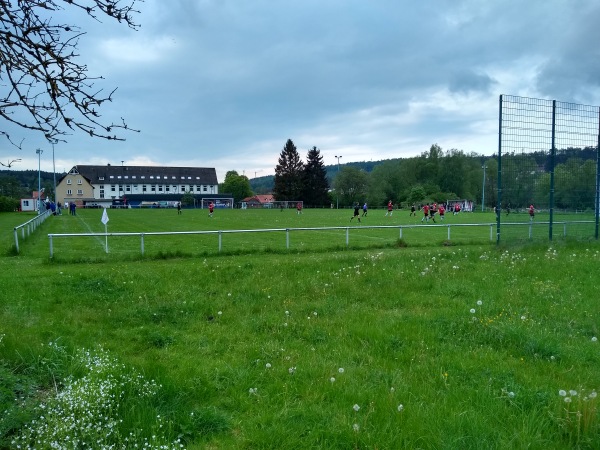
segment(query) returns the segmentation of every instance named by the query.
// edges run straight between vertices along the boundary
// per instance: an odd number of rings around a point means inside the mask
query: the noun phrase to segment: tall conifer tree
[[[326,175],[326,171],[320,151],[315,145],[308,152],[306,159],[306,164],[304,168],[304,181],[302,199],[307,205],[314,206],[323,206],[329,203],[328,189],[329,187]]]
[[[274,196],[277,201],[290,201],[302,200],[303,186],[303,172],[304,165],[300,158],[296,147],[291,139],[288,139],[279,157],[278,164],[275,169],[274,192]]]

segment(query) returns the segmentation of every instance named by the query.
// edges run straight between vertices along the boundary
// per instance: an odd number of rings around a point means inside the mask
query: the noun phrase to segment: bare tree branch
[[[92,136],[112,140],[125,140],[114,133],[123,130],[138,131],[130,128],[123,119],[116,123],[102,123],[99,109],[104,102],[112,100],[115,89],[107,95],[100,90],[94,89],[94,82],[104,78],[88,76],[87,66],[77,63],[78,56],[76,52],[80,36],[85,34],[78,26],[55,23],[48,17],[69,7],[79,8],[97,22],[103,16],[125,23],[131,29],[136,30],[140,27],[133,21],[132,14],[139,13],[134,6],[144,0],[129,0],[126,6],[120,5],[121,0],[0,0],[0,117],[22,128],[39,132],[51,143],[64,142],[69,130],[80,130]],[[0,134],[17,146],[6,131],[0,130]]]

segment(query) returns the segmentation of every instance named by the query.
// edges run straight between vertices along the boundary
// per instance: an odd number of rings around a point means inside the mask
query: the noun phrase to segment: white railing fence
[[[489,228],[489,238],[490,242],[496,241],[496,222],[493,223],[468,224],[404,225],[337,227],[300,228],[268,229],[226,230],[163,232],[123,232],[101,233],[76,233],[48,234],[50,253],[50,257],[54,257],[54,240],[67,238],[82,237],[102,238],[106,243],[106,253],[109,253],[108,237],[138,237],[140,241],[140,251],[143,256],[145,252],[145,236],[218,235],[218,252],[222,252],[224,235],[247,233],[285,233],[285,239],[286,249],[290,249],[290,237],[295,232],[318,232],[336,230],[345,230],[345,243],[346,247],[350,246],[351,231],[374,229],[398,229],[398,239],[402,239],[406,230],[418,229],[447,228],[447,240],[451,241],[453,228],[484,227]],[[519,227],[526,229],[520,232],[522,238],[532,239],[534,226],[548,225],[548,222],[521,222],[517,223],[502,223],[503,227]],[[567,227],[578,224],[593,225],[595,221],[572,221],[568,222],[554,222],[554,225],[563,225],[563,237],[567,237]]]
[[[14,228],[14,235],[16,252],[19,253],[19,229],[21,232],[22,241],[36,230],[38,226],[42,224],[53,213],[49,210],[45,210],[45,211],[39,214],[35,217],[24,223],[15,227]]]

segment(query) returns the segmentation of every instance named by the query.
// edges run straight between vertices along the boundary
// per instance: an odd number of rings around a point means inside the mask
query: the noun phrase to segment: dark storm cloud
[[[119,86],[114,102],[101,112],[108,117],[125,117],[130,125],[141,129],[142,133],[130,135],[126,143],[108,143],[75,136],[61,147],[61,164],[116,162],[214,166],[222,176],[227,170],[272,172],[287,137],[293,139],[302,155],[314,145],[320,148],[327,164],[335,163],[333,155],[344,154],[344,161],[378,159],[419,154],[437,142],[443,149],[456,148],[468,151],[491,152],[495,149],[498,95],[502,93],[548,97],[591,104],[600,103],[598,37],[599,1],[584,0],[544,2],[455,0],[407,1],[274,1],[147,0],[141,6],[139,33],[112,25],[107,28],[88,23],[89,34],[81,41],[82,53],[92,72],[105,76],[103,87]]]

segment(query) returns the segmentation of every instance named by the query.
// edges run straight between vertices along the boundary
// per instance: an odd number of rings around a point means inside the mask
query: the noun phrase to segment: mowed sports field
[[[372,209],[359,223],[356,218],[351,221],[353,209],[304,209],[299,216],[294,208],[282,210],[276,209],[217,209],[212,218],[208,216],[208,210],[185,208],[179,216],[176,209],[108,209],[109,222],[106,229],[107,233],[144,233],[143,250],[146,256],[193,256],[214,254],[220,252],[226,254],[245,252],[314,251],[386,247],[399,245],[426,246],[474,244],[495,244],[497,230],[494,213],[473,212],[447,213],[442,221],[438,215],[427,223],[422,222],[423,214],[419,211],[412,217],[409,210],[396,210],[390,218],[384,209]],[[23,252],[43,256],[38,253],[45,245],[49,257],[49,234],[105,233],[105,226],[101,223],[102,209],[79,209],[76,216],[71,216],[66,212],[45,222],[43,230],[46,242],[35,239],[36,245],[29,245],[28,239],[23,244]],[[502,236],[507,243],[514,241],[548,241],[548,213],[537,213],[531,230],[529,216],[526,212],[501,215],[504,226]],[[57,258],[96,258],[106,256],[106,237],[56,237],[52,239],[53,256]],[[554,236],[561,240],[564,236],[588,239],[594,236],[593,214],[554,214]],[[107,239],[110,256],[140,256],[142,251],[142,238],[137,236],[112,236]],[[200,231],[211,232],[204,234],[193,234]]]
[[[600,246],[594,239],[547,241],[547,227],[540,226],[540,237],[533,242],[497,245],[489,240],[489,226],[452,227],[452,240],[447,243],[447,229],[423,225],[406,210],[385,218],[385,210],[371,210],[359,225],[350,220],[352,210],[275,210],[216,210],[212,219],[205,210],[159,210],[109,210],[108,233],[345,227],[339,230],[290,232],[290,248],[286,250],[286,232],[223,234],[221,256],[218,252],[218,235],[145,236],[146,256],[141,258],[139,236],[110,236],[106,255],[104,236],[55,239],[55,259],[49,260],[48,233],[103,233],[102,210],[79,210],[76,216],[52,217],[22,243],[19,256],[8,256],[13,238],[12,229],[25,215],[1,215],[3,255],[0,259],[0,403],[0,448],[50,447],[53,442],[71,442],[75,436],[90,447],[145,448],[330,448],[467,448],[597,448],[600,436],[597,393],[600,389],[599,307],[597,281],[600,266]],[[110,355],[110,371],[91,370],[78,356],[81,350]],[[446,217],[447,224],[494,223],[494,214],[477,212]],[[75,399],[56,408],[55,394],[65,392],[71,378],[86,381]],[[157,383],[156,390],[144,395],[126,380],[139,378]],[[383,225],[419,225],[405,230],[399,243],[399,229],[366,229]],[[98,381],[113,379],[116,372],[124,382],[110,388]],[[527,213],[511,215],[511,221],[529,222]],[[111,405],[103,396],[106,391],[119,402]],[[348,225],[351,245],[345,244]]]

